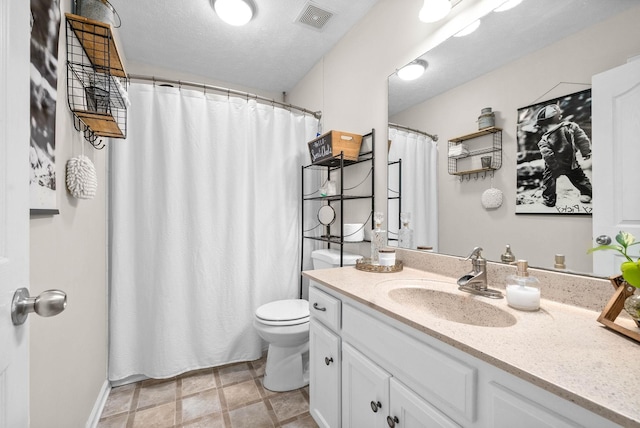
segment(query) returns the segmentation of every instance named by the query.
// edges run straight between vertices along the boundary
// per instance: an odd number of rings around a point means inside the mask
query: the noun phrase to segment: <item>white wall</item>
[[[29,318],[31,332],[30,343],[30,415],[32,428],[60,428],[85,426],[106,379],[107,362],[106,237],[106,172],[106,150],[98,151],[91,147],[74,128],[66,97],[66,52],[64,11],[71,11],[71,0],[61,2],[63,11],[59,48],[56,138],[56,179],[59,215],[30,217],[30,258],[31,294],[36,295],[47,289],[57,288],[67,292],[68,302],[66,310],[56,317],[44,318],[32,314]],[[98,192],[93,200],[79,200],[70,196],[65,185],[65,164],[69,158],[81,153],[81,144],[85,144],[85,153],[95,164],[98,176]]]
[[[467,250],[454,252],[460,255],[478,244],[487,248],[486,257],[495,260],[503,252],[505,244],[510,243],[518,257],[529,258],[533,266],[551,266],[554,253],[567,254],[568,268],[580,271],[591,271],[590,263],[573,266],[573,262],[589,248],[591,240],[591,223],[589,218],[546,216],[515,216],[515,122],[511,121],[517,108],[528,105],[561,81],[577,81],[590,82],[591,75],[623,63],[627,55],[640,50],[638,28],[627,24],[638,21],[639,7],[616,18],[624,22],[610,22],[600,35],[586,34],[572,41],[578,51],[570,51],[563,60],[572,72],[566,76],[532,56],[519,67],[528,69],[527,76],[536,75],[523,82],[513,70],[499,76],[496,72],[482,78],[500,82],[504,90],[489,89],[488,81],[456,89],[434,101],[429,107],[393,121],[437,134],[441,137],[439,180],[446,186],[440,193],[440,251],[453,254],[451,243],[462,242]],[[496,2],[482,1],[470,2],[467,8],[456,12],[452,21],[442,26],[421,23],[416,16],[422,2],[418,0],[381,0],[371,11],[291,92],[290,102],[323,111],[324,128],[358,132],[375,126],[378,136],[376,167],[376,210],[386,210],[386,151],[381,143],[386,141],[387,109],[387,77],[398,68],[455,32],[455,28],[463,28],[462,22],[469,22],[492,7]],[[480,203],[481,194],[490,184],[486,181],[460,183],[446,172],[446,139],[476,131],[475,122],[482,108],[489,106],[499,111],[498,126],[505,127],[503,165],[493,183],[504,192],[507,202],[501,209],[490,213],[484,210]],[[548,249],[543,257],[531,257],[520,250],[535,240],[535,244]],[[477,225],[486,221],[499,221],[505,226],[496,237]],[[572,238],[557,238],[556,230],[571,230]],[[592,56],[603,45],[608,46],[604,55],[598,59]],[[464,226],[472,223],[476,228],[471,236]],[[566,94],[575,88],[561,88]],[[319,87],[323,89],[321,95],[316,94]],[[545,241],[538,244],[542,235]],[[620,28],[628,28],[623,34]]]

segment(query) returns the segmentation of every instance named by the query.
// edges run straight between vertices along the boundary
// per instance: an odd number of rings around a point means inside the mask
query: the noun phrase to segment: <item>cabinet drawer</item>
[[[477,369],[416,339],[384,322],[345,303],[343,308],[342,321],[342,340],[351,344],[391,373],[395,377],[433,405],[451,416],[456,415],[470,422],[476,420]]]
[[[556,413],[530,398],[521,395],[497,383],[491,382],[490,385],[492,427],[499,428],[508,428],[517,426],[521,428],[578,428],[583,426],[561,415]]]
[[[340,327],[341,309],[341,301],[334,297],[314,287],[310,287],[309,292],[309,297],[310,313],[313,318],[319,320],[334,331],[339,331]]]

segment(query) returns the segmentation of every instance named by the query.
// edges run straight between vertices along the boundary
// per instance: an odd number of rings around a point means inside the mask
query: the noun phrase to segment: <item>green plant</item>
[[[636,239],[631,233],[621,231],[616,235],[615,240],[620,245],[603,245],[589,249],[588,253],[600,250],[611,250],[616,251],[623,255],[627,260],[621,264],[620,269],[622,273],[622,276],[626,282],[635,287],[640,289],[640,258],[634,261],[628,253],[629,248],[635,245],[640,245],[640,241],[636,241]]]

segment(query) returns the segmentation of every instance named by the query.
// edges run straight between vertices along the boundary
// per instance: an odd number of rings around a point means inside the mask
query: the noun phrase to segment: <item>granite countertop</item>
[[[638,367],[639,345],[605,328],[597,320],[599,312],[546,299],[543,292],[540,311],[534,312],[519,311],[509,307],[504,299],[490,299],[459,291],[454,278],[407,267],[400,272],[383,274],[360,271],[351,266],[342,268],[306,271],[304,275],[342,294],[490,364],[626,427],[640,427],[640,371]],[[411,287],[423,287],[462,295],[466,299],[477,299],[510,313],[517,321],[514,325],[506,327],[482,327],[445,320],[408,304],[401,304],[388,297],[388,291],[398,285],[396,280],[406,280]],[[636,328],[629,319],[627,328]]]

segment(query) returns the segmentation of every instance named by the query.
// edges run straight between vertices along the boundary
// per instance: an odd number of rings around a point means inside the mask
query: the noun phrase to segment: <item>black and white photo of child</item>
[[[591,90],[587,90],[519,109],[517,135],[518,148],[517,157],[517,190],[516,213],[592,214],[591,157]]]
[[[31,0],[31,55],[30,78],[31,114],[30,163],[31,167],[30,178],[30,197],[32,210],[56,210],[55,138],[57,83],[58,59],[58,42],[61,13],[60,12],[59,0]]]

